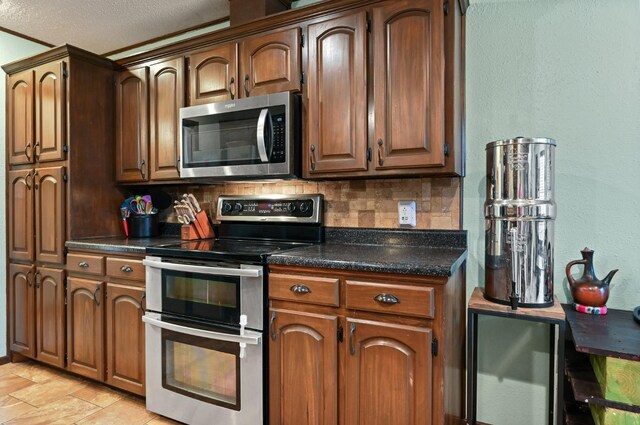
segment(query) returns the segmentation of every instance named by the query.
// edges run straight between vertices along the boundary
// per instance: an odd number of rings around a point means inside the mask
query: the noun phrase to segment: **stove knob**
[[[243,205],[240,203],[236,203],[233,208],[234,212],[239,213],[243,210]]]
[[[300,211],[301,213],[305,213],[309,211],[310,205],[310,204],[306,202],[302,202],[300,205]]]
[[[295,203],[292,202],[288,204],[287,209],[289,213],[294,213],[296,211],[296,207]]]
[[[231,212],[233,208],[231,204],[227,202],[223,202],[222,207],[222,213],[225,214],[229,213]]]

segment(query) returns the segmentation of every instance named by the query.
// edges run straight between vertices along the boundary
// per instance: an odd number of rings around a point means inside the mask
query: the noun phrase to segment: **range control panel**
[[[221,221],[248,221],[277,222],[322,223],[323,201],[323,196],[319,194],[313,195],[275,195],[265,196],[261,195],[251,196],[220,196],[218,200],[217,219]]]

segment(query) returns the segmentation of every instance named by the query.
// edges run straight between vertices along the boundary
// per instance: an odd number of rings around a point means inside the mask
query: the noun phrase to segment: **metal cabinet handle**
[[[381,293],[377,295],[373,298],[373,299],[378,302],[391,305],[398,304],[400,301],[397,297],[392,294]]]
[[[139,304],[144,313],[146,310],[143,306],[143,302],[145,301],[146,297],[146,292],[144,292],[141,298]]]
[[[37,182],[36,181],[36,176],[38,176],[38,170],[34,170],[33,177],[33,185],[35,190],[39,189],[39,186]]]
[[[100,303],[97,297],[97,293],[99,292],[100,288],[100,286],[97,286],[96,289],[93,294],[93,297],[96,304],[98,307],[100,304]]]
[[[300,284],[296,284],[292,286],[291,285],[290,290],[293,292],[299,294],[307,294],[312,292],[310,288],[305,285]]]
[[[235,97],[235,80],[233,76],[230,80],[229,85],[229,93],[232,101]]]
[[[88,268],[89,266],[89,264],[87,262],[83,261],[78,263],[78,266],[82,268]]]
[[[246,74],[244,80],[244,84],[245,96],[248,97],[250,96],[250,91],[248,86],[249,84],[249,80],[250,78],[248,74]]]
[[[29,277],[32,272],[30,269],[26,274],[25,276],[28,287],[32,286],[32,284],[30,280],[29,281]]]
[[[31,185],[30,178],[32,178],[31,171],[29,171],[27,175],[25,177],[25,183],[27,190],[29,190],[31,189]]]
[[[142,178],[143,180],[147,177],[145,177],[145,173],[144,168],[146,164],[145,160],[143,159],[140,164],[139,170]]]
[[[382,155],[383,145],[383,141],[380,137],[377,142],[378,146],[378,158],[379,166],[383,166],[384,162],[383,156]]]
[[[274,312],[272,312],[270,322],[270,330],[271,338],[274,342],[277,338],[277,334],[276,334],[274,326],[276,318],[276,313]]]
[[[125,265],[120,268],[120,269],[122,272],[129,273],[133,271],[133,268],[128,265]]]
[[[312,171],[315,170],[316,166],[315,149],[316,149],[314,144],[313,143],[310,147],[310,157],[309,155],[310,161],[310,166]]]
[[[34,283],[36,288],[39,288],[40,286],[40,282],[38,280],[38,276],[40,275],[40,271],[38,269],[34,275]]]
[[[33,155],[35,160],[39,160],[38,147],[40,146],[40,142],[36,142],[34,145],[33,150]]]
[[[30,157],[28,152],[30,147],[31,147],[31,143],[29,141],[25,147],[24,151],[24,155],[26,156],[29,161],[31,161],[31,157]]]
[[[351,322],[350,326],[349,337],[349,341],[350,353],[351,355],[355,355],[354,335],[356,330],[356,324]]]

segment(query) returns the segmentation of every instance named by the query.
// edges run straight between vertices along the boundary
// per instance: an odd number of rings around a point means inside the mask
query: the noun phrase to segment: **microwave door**
[[[271,116],[269,109],[266,108],[261,110],[258,120],[257,131],[257,146],[260,158],[263,163],[269,162],[271,155],[273,136],[273,126]]]

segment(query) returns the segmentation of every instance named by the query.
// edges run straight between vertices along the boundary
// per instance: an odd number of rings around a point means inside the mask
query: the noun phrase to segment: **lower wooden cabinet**
[[[35,293],[34,293],[32,280],[34,269],[32,265],[9,264],[9,300],[8,305],[10,313],[9,318],[9,347],[11,351],[30,357],[35,357],[35,331],[34,322],[35,318],[34,303]]]
[[[71,371],[100,381],[104,380],[104,336],[103,332],[104,326],[104,282],[73,277],[69,277],[67,283],[67,345],[68,357],[67,368]]]
[[[323,425],[334,425],[338,423],[338,342],[336,337],[338,330],[338,317],[334,315],[326,315],[275,309],[271,309],[270,344],[269,348],[270,364],[269,368],[270,380],[270,424]]]
[[[106,316],[106,351],[107,355],[106,376],[106,382],[110,384],[144,396],[145,386],[145,327],[142,321],[145,292],[144,288],[111,283],[107,283]]]

